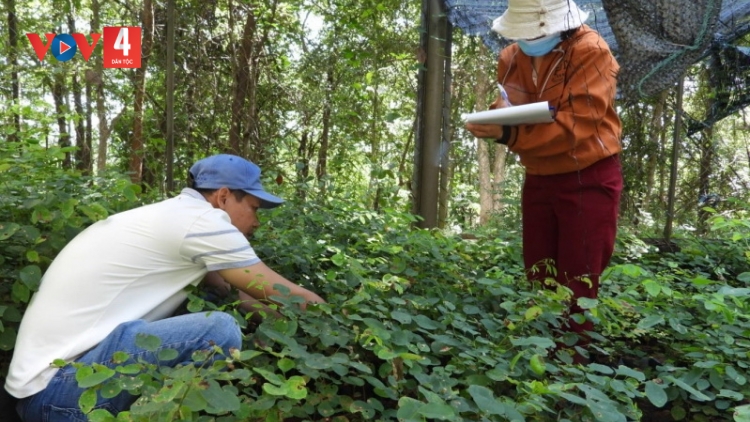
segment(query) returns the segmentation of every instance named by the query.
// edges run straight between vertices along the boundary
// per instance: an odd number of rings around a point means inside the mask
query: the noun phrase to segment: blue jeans
[[[114,367],[118,365],[111,362],[112,355],[119,350],[128,353],[136,360],[141,359],[145,361],[163,366],[175,366],[192,362],[191,356],[194,351],[211,349],[213,345],[218,345],[227,355],[230,348],[242,348],[242,335],[236,320],[231,315],[221,312],[187,314],[152,322],[140,320],[122,323],[100,343],[75,361],[91,365],[95,363]],[[87,422],[87,416],[80,411],[78,404],[79,397],[85,390],[78,387],[75,377],[76,369],[69,364],[58,371],[43,391],[18,401],[17,410],[24,422]],[[162,340],[160,349],[176,349],[179,353],[175,359],[168,361],[158,361],[157,352],[149,352],[139,348],[135,344],[136,335],[141,333],[157,336]],[[95,409],[105,409],[114,415],[129,408],[137,398],[124,391],[116,397],[107,400],[99,397]]]

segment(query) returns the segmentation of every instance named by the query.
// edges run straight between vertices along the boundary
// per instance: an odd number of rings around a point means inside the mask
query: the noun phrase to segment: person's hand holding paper
[[[504,126],[497,124],[471,123],[467,121],[465,127],[475,136],[479,138],[502,139],[504,132]],[[490,110],[500,109],[511,106],[508,96],[502,85],[498,83],[499,94],[497,98],[489,107]]]

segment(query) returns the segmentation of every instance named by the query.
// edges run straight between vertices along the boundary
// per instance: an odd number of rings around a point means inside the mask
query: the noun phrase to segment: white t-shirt
[[[21,323],[5,387],[8,392],[19,399],[30,396],[44,389],[58,369],[49,365],[56,359],[73,361],[100,342],[121,323],[141,319],[152,321],[170,316],[185,298],[184,287],[199,283],[208,271],[249,266],[261,262],[246,239],[231,223],[229,215],[222,210],[214,208],[195,190],[185,189],[177,197],[117,214],[94,224],[79,234],[59,253],[43,276],[39,290],[31,300]]]

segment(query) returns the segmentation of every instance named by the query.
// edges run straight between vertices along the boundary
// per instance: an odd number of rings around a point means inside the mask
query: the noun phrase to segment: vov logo
[[[103,38],[103,68],[141,68],[141,27],[103,27],[103,34],[90,33],[91,40],[90,44],[85,35],[80,33],[64,34],[45,33],[46,45],[38,34],[32,33],[26,33],[39,60],[43,62],[48,51],[60,62],[65,62],[72,59],[79,49],[85,61],[88,61],[100,38]]]

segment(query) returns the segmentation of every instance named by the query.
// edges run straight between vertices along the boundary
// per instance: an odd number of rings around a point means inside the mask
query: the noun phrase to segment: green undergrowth
[[[466,240],[436,231],[411,230],[412,217],[394,211],[372,212],[343,203],[309,204],[279,209],[253,244],[266,262],[286,276],[320,292],[329,303],[298,312],[294,306],[284,306],[285,319],[245,325],[246,341],[243,351],[215,351],[229,356],[209,366],[201,355],[195,365],[177,369],[150,367],[131,385],[133,377],[110,369],[99,388],[112,394],[126,387],[144,396],[120,420],[272,421],[319,420],[353,421],[374,420],[625,421],[629,420],[748,421],[750,326],[748,319],[748,244],[750,233],[746,219],[715,217],[713,234],[727,240],[723,246],[707,246],[693,238],[679,254],[660,254],[647,248],[634,255],[621,241],[615,263],[604,276],[599,300],[580,301],[599,328],[590,351],[593,363],[575,366],[565,354],[554,355],[556,343],[573,344],[576,340],[560,329],[568,290],[526,283],[520,265],[520,240],[512,233]],[[104,411],[94,411],[92,421],[117,420]],[[215,308],[194,296],[192,310]]]
[[[176,368],[148,365],[118,353],[110,365],[80,366],[77,375],[79,385],[88,389],[79,403],[93,421],[305,421],[424,420],[571,421],[749,421],[750,327],[747,308],[750,301],[750,219],[741,211],[729,217],[716,214],[712,221],[711,240],[683,239],[680,253],[657,253],[623,229],[613,263],[603,277],[599,300],[579,301],[598,328],[590,348],[592,364],[573,364],[567,353],[555,353],[556,345],[572,345],[576,340],[561,327],[569,291],[559,286],[527,283],[524,278],[518,233],[498,229],[468,240],[438,231],[413,230],[414,217],[395,210],[373,212],[344,201],[289,203],[264,215],[264,227],[251,243],[267,264],[287,277],[320,293],[328,302],[302,311],[291,302],[282,308],[283,318],[252,325],[235,313],[246,335],[243,350],[211,350],[194,354],[194,363]],[[48,152],[32,150],[20,155],[5,151],[0,166],[0,179],[7,193],[0,204],[0,272],[0,347],[10,353],[19,319],[46,266],[69,239],[89,223],[138,204],[137,190],[124,180],[84,178],[58,168]],[[98,395],[112,397],[126,391],[142,396],[130,410],[115,416],[93,407]],[[175,352],[161,346],[159,339],[142,337],[139,345],[167,361]],[[188,310],[233,310],[232,305],[210,303],[193,294]],[[46,172],[29,179],[31,168]],[[41,166],[33,161],[49,160],[50,166]]]

